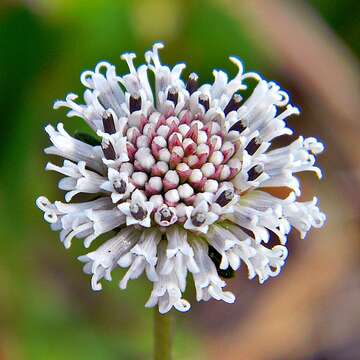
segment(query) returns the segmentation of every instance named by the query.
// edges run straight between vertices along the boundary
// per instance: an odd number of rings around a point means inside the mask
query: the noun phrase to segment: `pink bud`
[[[196,124],[192,124],[190,128],[187,133],[186,132],[185,138],[191,138],[196,144],[198,137],[198,125]]]
[[[230,142],[226,142],[222,145],[221,150],[224,156],[224,158],[223,162],[227,162],[233,155],[235,151],[235,145]]]
[[[219,180],[220,179],[220,175],[223,167],[223,165],[217,165],[219,166],[215,166],[215,171],[213,175],[213,176],[210,177],[213,179]]]
[[[198,156],[198,162],[196,166],[198,168],[199,168],[204,164],[205,164],[208,158],[208,154],[207,153],[203,153],[199,155]]]
[[[184,159],[189,166],[191,168],[195,168],[198,163],[199,159],[198,156],[194,155],[191,155],[189,156],[185,159]]]
[[[176,206],[180,199],[178,192],[176,189],[174,189],[167,191],[165,194],[165,200],[168,206]]]
[[[171,153],[170,160],[170,168],[173,169],[183,160],[184,151],[183,151],[182,147],[177,146],[175,147],[174,147]]]
[[[180,124],[185,124],[189,125],[190,124],[192,119],[192,115],[190,111],[186,111],[183,115],[180,120]]]
[[[177,172],[173,170],[169,170],[166,174],[163,180],[163,186],[165,191],[166,191],[177,188],[177,187],[179,183],[179,176]]]
[[[181,163],[177,165],[176,170],[178,172],[181,182],[182,182],[186,181],[189,177],[191,175],[192,171],[188,165],[184,163]]]
[[[136,144],[136,141],[138,137],[141,134],[138,128],[136,127],[131,127],[127,130],[126,134],[127,138],[132,144]]]
[[[145,185],[145,190],[146,194],[148,197],[153,195],[155,194],[159,194],[161,191],[163,186],[162,181],[160,177],[151,177],[147,183]]]
[[[166,124],[166,119],[164,115],[161,115],[158,119],[157,123],[156,124],[156,131],[157,131],[159,127]]]
[[[207,138],[209,139],[211,135],[211,131],[213,126],[213,122],[210,122],[206,124],[202,129],[202,130],[206,132]]]
[[[168,136],[170,132],[170,130],[169,126],[165,125],[162,125],[158,127],[157,132],[156,130],[157,135],[164,137],[166,139]]]
[[[223,165],[220,175],[220,180],[223,180],[221,181],[228,179],[231,173],[230,167],[227,165]]]
[[[173,133],[178,131],[178,127],[175,121],[172,121],[169,127],[169,131],[168,133],[169,135]]]
[[[148,120],[146,116],[142,115],[141,115],[140,119],[139,128],[142,133],[144,127],[148,122]]]
[[[159,161],[152,167],[151,171],[151,175],[154,176],[162,176],[167,172],[169,168],[167,163],[162,161]]]
[[[193,205],[196,197],[196,195],[193,195],[189,197],[184,199],[183,200],[184,203],[189,206]]]
[[[197,147],[195,143],[192,139],[188,138],[187,138],[183,140],[184,154],[186,156],[188,156],[194,154],[196,151],[196,147]]]
[[[181,135],[182,134],[174,132],[176,133],[171,134],[168,141],[168,147],[171,152],[175,146],[182,146],[182,143],[180,137]]]
[[[171,124],[174,123],[177,125],[179,124],[179,119],[175,116],[171,116],[167,118],[166,121],[166,126],[167,124],[170,128],[171,126]]]
[[[133,162],[135,155],[135,154],[137,150],[133,144],[129,142],[126,144],[128,156],[131,162],[132,160]]]
[[[134,167],[135,171],[139,171],[144,172],[145,170],[144,168],[138,160],[134,160]]]

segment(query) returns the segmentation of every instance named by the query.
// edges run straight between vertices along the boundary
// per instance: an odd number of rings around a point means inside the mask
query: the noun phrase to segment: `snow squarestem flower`
[[[240,266],[247,267],[250,279],[257,277],[260,283],[279,274],[288,254],[286,245],[289,232],[294,228],[304,237],[311,227],[322,227],[326,216],[318,209],[316,196],[311,201],[300,202],[301,189],[297,173],[309,170],[321,178],[321,170],[315,165],[316,157],[325,147],[314,138],[297,137],[281,148],[273,145],[274,138],[294,135],[285,120],[290,116],[299,114],[298,108],[290,104],[289,95],[274,82],[265,80],[257,73],[244,71],[242,64],[235,56],[230,58],[237,68],[237,74],[230,80],[225,72],[214,70],[214,83],[201,85],[197,74],[191,72],[185,81],[180,77],[186,65],[178,64],[171,68],[162,64],[158,55],[163,44],[158,43],[144,55],[147,63],[136,68],[134,64],[135,53],[121,55],[130,71],[122,76],[117,75],[115,67],[107,62],[100,62],[93,70],[81,73],[81,82],[86,87],[83,104],[76,103],[77,95],[69,93],[64,101],[56,101],[54,107],[69,108],[68,117],[81,117],[94,132],[95,137],[68,134],[61,122],[55,128],[49,124],[45,129],[52,143],[44,152],[64,158],[62,166],[48,163],[45,170],[56,171],[64,176],[59,183],[59,188],[65,191],[65,202],[51,202],[43,195],[36,200],[52,230],[60,231],[60,240],[67,249],[74,239],[83,239],[85,248],[89,248],[100,235],[111,234],[110,238],[95,249],[80,257],[84,272],[90,275],[93,290],[102,290],[101,280],[111,281],[113,270],[120,267],[128,269],[119,284],[120,289],[125,289],[130,281],[144,273],[153,284],[153,289],[145,307],[157,306],[161,315],[175,308],[182,312],[190,310],[190,304],[183,296],[190,272],[194,281],[197,301],[213,299],[233,303],[236,297],[229,291],[224,291],[225,279],[233,276]],[[257,83],[251,95],[244,96],[249,78]],[[72,202],[81,193],[86,201]],[[154,79],[154,87],[148,77],[151,73]],[[159,323],[165,323],[166,318],[158,317]]]

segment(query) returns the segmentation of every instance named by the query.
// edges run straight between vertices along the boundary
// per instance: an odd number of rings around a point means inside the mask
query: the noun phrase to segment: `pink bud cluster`
[[[186,207],[195,205],[203,193],[216,193],[222,185],[232,179],[239,172],[241,163],[239,159],[233,157],[237,149],[235,143],[225,140],[224,134],[218,122],[212,121],[204,122],[202,114],[193,115],[190,111],[184,110],[177,117],[171,114],[165,115],[155,111],[148,117],[142,116],[137,126],[129,126],[126,131],[127,147],[129,161],[121,164],[119,172],[127,172],[131,182],[137,189],[141,190],[146,197],[154,206],[154,212],[164,204],[175,209],[179,219],[184,216]]]

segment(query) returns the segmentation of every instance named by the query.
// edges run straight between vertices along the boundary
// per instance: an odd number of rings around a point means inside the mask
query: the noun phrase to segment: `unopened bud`
[[[172,189],[165,193],[165,199],[169,206],[176,204],[180,199],[178,191],[176,189]]]
[[[218,181],[212,179],[208,179],[205,183],[204,187],[204,191],[214,193],[218,190]]]
[[[134,184],[139,187],[144,187],[145,184],[148,178],[148,176],[143,172],[134,172],[131,177],[131,180],[132,178]]]
[[[181,199],[185,199],[191,197],[194,193],[194,189],[188,184],[183,184],[179,186],[177,190],[178,190],[179,195]]]

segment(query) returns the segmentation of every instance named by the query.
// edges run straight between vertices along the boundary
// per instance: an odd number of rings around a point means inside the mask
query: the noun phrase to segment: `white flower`
[[[215,194],[211,205],[211,209],[215,214],[220,215],[233,212],[233,207],[239,200],[239,195],[236,194],[234,187],[232,183],[224,183]]]
[[[194,240],[193,243],[194,254],[195,260],[198,265],[200,271],[193,275],[196,289],[197,297],[197,301],[204,300],[208,300],[212,297],[217,300],[222,300],[228,303],[233,303],[235,300],[235,296],[231,292],[225,291],[225,292],[221,289],[227,284],[218,276],[216,268],[214,264],[208,255],[208,246],[203,241],[199,239],[198,241]]]
[[[193,230],[198,231],[203,233],[207,233],[209,226],[215,222],[219,218],[216,214],[210,211],[209,210],[209,205],[204,199],[195,207],[189,206],[186,210],[187,219],[184,224],[184,228],[188,230]]]
[[[162,226],[166,227],[171,225],[175,223],[177,220],[176,212],[175,208],[167,206],[166,204],[162,204],[156,211],[154,215],[154,218],[155,222]]]
[[[119,210],[126,215],[126,222],[127,226],[131,225],[138,224],[144,227],[151,227],[151,221],[150,216],[153,209],[153,205],[152,202],[146,200],[145,196],[138,190],[135,190],[132,195],[131,200],[118,205]]]
[[[158,276],[155,268],[157,261],[157,247],[161,239],[161,233],[156,229],[149,229],[142,232],[140,239],[134,247],[127,253],[123,255],[123,257],[118,260],[118,265],[129,268],[127,272],[119,284],[120,288],[125,289],[129,279],[134,279],[140,276],[143,272],[145,270],[149,280],[154,282],[158,280]]]
[[[292,135],[293,131],[287,127],[286,117],[299,114],[299,109],[290,104],[288,94],[275,83],[267,81],[254,72],[245,73],[241,62],[234,57],[229,58],[238,70],[233,80],[222,71],[213,71],[215,78],[213,84],[200,84],[199,77],[192,72],[186,80],[181,77],[185,64],[178,64],[172,68],[160,63],[159,51],[164,45],[157,43],[145,54],[146,64],[135,67],[135,54],[127,53],[122,56],[129,69],[128,74],[118,75],[114,66],[106,62],[100,62],[93,71],[84,71],[81,76],[81,82],[86,88],[83,95],[84,104],[76,103],[78,96],[71,93],[64,100],[55,101],[54,108],[67,107],[69,117],[76,116],[82,118],[100,139],[99,145],[93,146],[67,133],[61,123],[55,128],[49,125],[45,128],[53,145],[45,149],[46,153],[64,158],[62,167],[49,163],[46,168],[63,174],[58,187],[66,192],[65,203],[58,201],[52,203],[45,197],[38,197],[37,205],[44,213],[44,218],[54,231],[60,231],[60,240],[68,249],[74,238],[83,239],[85,248],[101,235],[112,233],[111,237],[95,250],[79,258],[84,263],[84,271],[92,276],[93,290],[101,290],[100,279],[111,280],[111,272],[119,267],[128,268],[118,287],[125,289],[129,280],[138,278],[144,272],[154,286],[146,306],[157,306],[162,314],[174,307],[180,311],[189,311],[190,303],[183,298],[189,273],[194,280],[197,300],[208,300],[212,298],[230,303],[235,301],[234,294],[224,290],[226,283],[224,279],[243,266],[247,267],[250,279],[257,277],[260,283],[278,274],[285,262],[288,252],[286,246],[288,235],[292,228],[298,229],[302,239],[310,229],[322,227],[326,218],[317,205],[317,198],[307,202],[297,202],[302,190],[296,173],[307,171],[315,172],[321,179],[321,170],[315,165],[316,157],[325,147],[313,137],[305,138],[301,136],[284,147],[274,147],[273,140],[279,136]],[[285,200],[270,194],[269,187],[284,188],[289,195]],[[258,83],[249,97],[245,92],[248,78]],[[149,71],[153,73],[155,80],[154,92],[148,78]],[[84,193],[88,201],[81,203],[78,199]],[[270,238],[278,241],[276,245],[270,245]]]
[[[59,167],[51,163],[47,163],[46,170],[51,170],[56,171],[62,174],[66,175],[66,177],[60,180],[59,185],[60,189],[68,191],[65,196],[65,201],[70,202],[75,195],[81,193],[88,193],[95,194],[101,192],[101,184],[107,179],[94,172],[86,169],[86,163],[83,161],[81,161],[77,164],[72,163],[71,161],[65,160],[63,166]]]
[[[127,172],[120,172],[112,168],[108,168],[108,180],[102,183],[100,187],[104,190],[111,192],[111,198],[114,203],[116,203],[123,199],[127,199],[130,196],[131,192],[135,190],[135,186],[131,183]]]
[[[104,278],[109,281],[111,280],[111,271],[116,267],[120,257],[134,246],[139,239],[139,234],[136,230],[129,228],[124,228],[114,237],[103,244],[96,250],[78,258],[80,261],[85,263],[84,268],[84,272],[92,275],[92,286],[93,290],[101,290],[102,288],[101,284],[99,284],[99,279]]]

